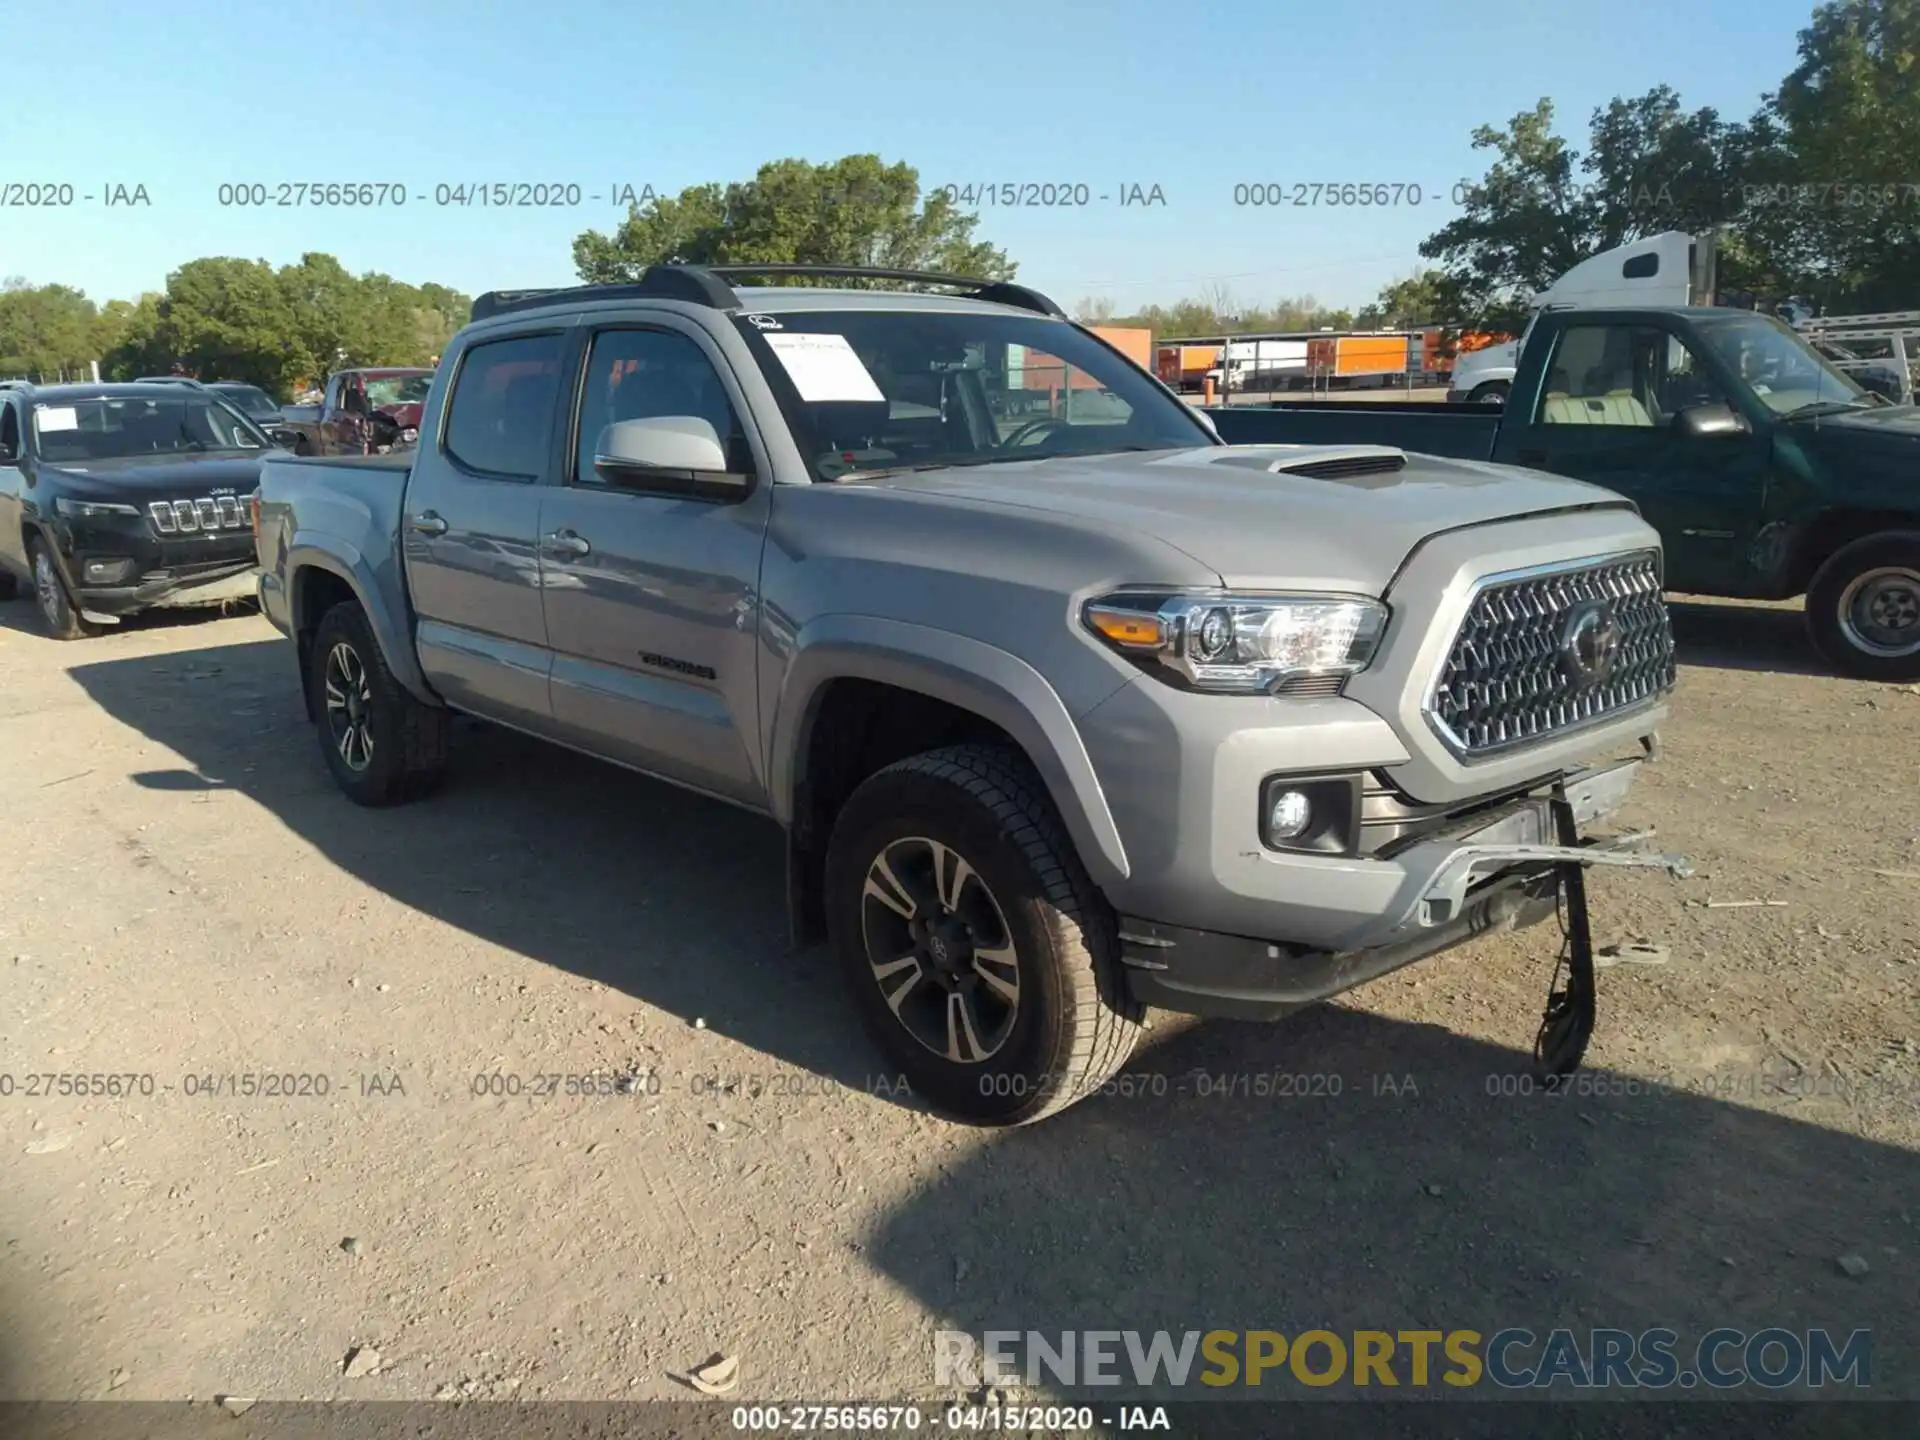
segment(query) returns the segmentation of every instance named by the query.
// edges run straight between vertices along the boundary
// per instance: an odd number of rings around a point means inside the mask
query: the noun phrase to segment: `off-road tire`
[[[99,633],[99,627],[83,618],[68,591],[45,540],[36,535],[28,540],[27,555],[34,574],[33,587],[35,602],[49,633],[55,640],[70,641],[86,638]]]
[[[359,603],[345,600],[327,611],[316,629],[309,655],[306,679],[323,757],[338,786],[354,802],[371,807],[396,805],[426,796],[441,780],[448,752],[450,714],[445,709],[421,703],[395,679]],[[365,676],[366,728],[372,743],[363,768],[350,765],[336,740],[326,695],[329,659],[341,645],[348,648]]]
[[[1888,683],[1920,682],[1920,648],[1905,654],[1891,654],[1863,645],[1860,628],[1850,621],[1848,613],[1852,608],[1850,593],[1858,580],[1877,571],[1905,571],[1910,576],[1920,575],[1920,532],[1900,531],[1865,538],[1843,548],[1822,565],[1809,586],[1806,599],[1806,618],[1813,645],[1826,662],[1845,675]],[[1914,585],[1902,586],[1909,615]]]
[[[953,1118],[983,1126],[1032,1124],[1097,1091],[1122,1068],[1141,1034],[1142,1010],[1127,993],[1113,913],[1088,876],[1040,782],[1022,755],[992,746],[966,745],[926,752],[881,769],[856,788],[837,817],[826,858],[825,895],[830,942],[864,1023],[913,1092]],[[988,1058],[964,1063],[933,1052],[897,1017],[869,959],[866,924],[869,868],[893,846],[921,836],[948,847],[971,865],[1003,919],[1017,961],[1019,997],[1005,1042]]]

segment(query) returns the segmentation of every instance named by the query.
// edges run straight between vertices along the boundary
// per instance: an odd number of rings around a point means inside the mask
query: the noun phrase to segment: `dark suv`
[[[54,637],[73,640],[145,609],[213,604],[253,597],[255,584],[250,510],[261,461],[274,442],[243,414],[199,387],[174,384],[77,384],[39,387],[12,382],[0,385],[0,599],[10,598],[27,580]]]

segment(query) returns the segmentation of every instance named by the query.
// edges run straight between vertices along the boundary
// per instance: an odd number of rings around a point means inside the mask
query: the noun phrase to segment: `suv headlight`
[[[1129,658],[1156,663],[1168,680],[1202,691],[1243,694],[1263,693],[1299,676],[1352,674],[1365,668],[1375,654],[1390,612],[1380,601],[1358,597],[1272,595],[1252,593],[1170,593],[1162,592],[1119,592],[1087,602],[1082,621],[1095,634]]]
[[[123,515],[136,516],[140,513],[136,506],[121,503],[88,501],[61,496],[55,498],[55,511],[66,518],[81,519]]]

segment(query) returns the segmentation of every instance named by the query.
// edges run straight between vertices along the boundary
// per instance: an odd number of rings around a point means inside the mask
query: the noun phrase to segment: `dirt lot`
[[[1920,1106],[1920,693],[1820,675],[1790,609],[1677,604],[1686,668],[1666,751],[1627,817],[1697,861],[1697,879],[1600,874],[1596,938],[1658,941],[1668,961],[1604,969],[1593,1077],[1632,1094],[1500,1095],[1502,1078],[1523,1074],[1551,957],[1545,931],[1473,945],[1276,1028],[1159,1020],[1132,1073],[1165,1077],[1165,1093],[1091,1101],[1034,1130],[995,1135],[942,1124],[888,1093],[820,954],[787,950],[778,834],[750,817],[497,731],[463,726],[448,786],[427,805],[368,814],[336,795],[302,716],[286,647],[259,617],[158,621],[75,645],[42,639],[30,605],[0,604],[0,1069],[15,1078],[0,1110],[0,1397],[663,1397],[689,1394],[675,1377],[716,1351],[740,1357],[739,1398],[931,1395],[935,1328],[1410,1328],[1871,1326],[1876,1389],[1920,1394]],[[476,1095],[476,1078],[595,1074],[629,1076],[629,1094]],[[1265,1099],[1194,1078],[1280,1072],[1338,1077],[1339,1095]],[[32,1073],[130,1075],[127,1097],[25,1096]],[[251,1075],[293,1076],[294,1096],[249,1093]],[[377,1349],[377,1372],[343,1376],[353,1346]]]

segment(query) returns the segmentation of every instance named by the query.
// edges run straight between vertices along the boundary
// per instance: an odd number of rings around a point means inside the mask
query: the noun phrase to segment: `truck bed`
[[[1406,401],[1400,402],[1313,404],[1279,402],[1264,406],[1211,407],[1205,409],[1223,439],[1232,444],[1377,444],[1440,457],[1480,460],[1490,460],[1500,425],[1500,414],[1486,406],[1460,403]]]
[[[324,536],[332,553],[362,556],[366,571],[356,577],[369,591],[378,591],[392,615],[406,614],[401,569],[382,557],[398,557],[406,486],[414,455],[404,452],[396,455],[319,457],[272,454],[263,462],[258,483],[260,514],[257,553],[262,572],[262,604],[268,618],[283,631],[290,628],[284,568],[296,548]]]

